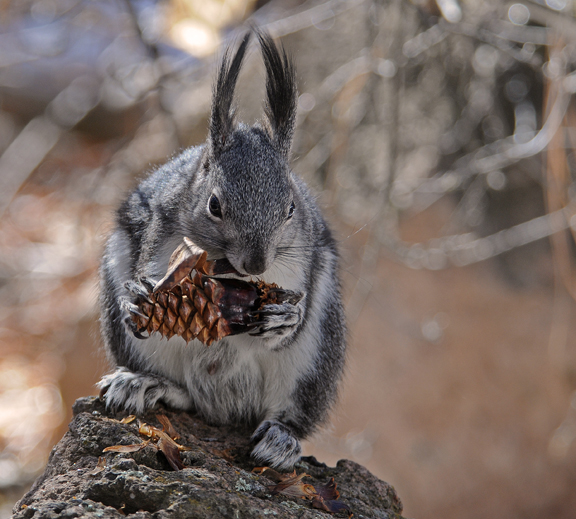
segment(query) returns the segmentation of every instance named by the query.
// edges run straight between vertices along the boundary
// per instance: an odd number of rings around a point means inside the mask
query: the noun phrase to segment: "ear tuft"
[[[210,124],[210,137],[212,150],[215,155],[218,155],[226,145],[228,137],[233,130],[234,122],[234,114],[232,109],[232,105],[236,83],[250,38],[251,34],[249,31],[244,37],[233,59],[230,58],[230,48],[227,49],[224,55],[213,91],[213,97]]]
[[[279,151],[288,159],[290,153],[296,117],[297,95],[296,79],[294,65],[283,48],[278,48],[268,33],[256,31],[257,36],[260,43],[266,71],[266,89],[267,99],[265,111],[273,133],[273,139]]]

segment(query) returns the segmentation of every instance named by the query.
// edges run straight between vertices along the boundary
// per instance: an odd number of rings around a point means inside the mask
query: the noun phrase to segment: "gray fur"
[[[296,91],[295,84],[283,86],[282,81],[294,81],[293,69],[275,70],[292,64],[284,53],[280,53],[267,35],[259,35],[269,79],[272,74],[274,86],[268,95],[283,95],[282,103],[267,99],[268,121],[267,127],[234,125],[229,102],[220,103],[221,88],[233,89],[249,36],[233,59],[224,59],[214,95],[213,115],[209,140],[205,145],[189,149],[154,172],[124,201],[117,214],[117,225],[107,244],[101,266],[101,328],[108,356],[115,369],[99,382],[108,405],[140,413],[162,401],[175,408],[196,411],[213,424],[246,423],[257,425],[253,455],[258,462],[289,470],[300,456],[300,442],[325,421],[335,400],[345,361],[346,335],[338,278],[338,258],[335,241],[304,183],[290,171],[287,155],[292,137]],[[188,344],[178,336],[168,340],[152,336],[144,341],[130,328],[128,316],[136,295],[145,292],[150,283],[161,278],[167,269],[169,256],[185,236],[207,250],[211,259],[226,257],[237,270],[304,294],[299,303],[265,306],[261,325],[250,334],[228,337],[207,347],[196,340]],[[218,197],[222,218],[211,213],[208,206],[211,195]],[[289,217],[292,202],[296,210]]]

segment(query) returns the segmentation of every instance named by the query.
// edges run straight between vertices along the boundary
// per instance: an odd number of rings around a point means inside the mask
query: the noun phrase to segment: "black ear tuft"
[[[249,31],[244,37],[233,59],[230,59],[230,49],[227,49],[222,60],[216,83],[213,90],[213,96],[211,117],[210,124],[210,137],[213,152],[218,155],[225,145],[228,137],[233,129],[234,118],[233,116],[232,103],[236,84],[246,50],[251,34]]]
[[[256,33],[260,43],[267,74],[266,83],[267,102],[266,107],[266,114],[272,128],[274,140],[280,152],[288,159],[290,152],[296,116],[297,94],[295,70],[292,60],[288,56],[283,48],[279,50],[269,34],[257,31]]]

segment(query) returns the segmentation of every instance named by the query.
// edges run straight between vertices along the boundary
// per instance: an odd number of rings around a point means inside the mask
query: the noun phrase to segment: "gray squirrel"
[[[98,383],[107,406],[141,413],[161,402],[173,408],[197,412],[212,424],[245,424],[254,426],[252,457],[258,462],[287,471],[301,458],[300,442],[325,422],[336,397],[345,362],[346,334],[338,272],[339,258],[335,241],[306,185],[290,170],[289,159],[296,117],[297,95],[294,64],[282,48],[278,48],[268,34],[256,31],[266,68],[266,122],[252,126],[234,123],[233,101],[235,86],[251,34],[247,33],[232,59],[229,48],[222,59],[214,89],[207,143],[188,149],[152,173],[128,196],[117,212],[116,227],[107,242],[101,266],[101,330],[108,358],[116,368]],[[165,274],[171,254],[186,236],[209,253],[209,259],[226,258],[240,274],[253,276],[303,294],[299,301],[264,306],[258,326],[251,333],[228,337],[208,347],[196,340],[188,344],[181,338],[140,337],[129,315],[138,311],[134,302]]]

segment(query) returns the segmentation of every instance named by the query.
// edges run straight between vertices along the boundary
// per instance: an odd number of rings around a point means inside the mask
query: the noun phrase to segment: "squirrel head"
[[[204,150],[201,170],[197,176],[194,190],[200,197],[194,215],[195,229],[203,235],[198,242],[208,245],[207,249],[223,253],[237,270],[244,274],[258,275],[268,270],[276,258],[278,247],[292,243],[296,234],[295,224],[298,220],[298,206],[302,204],[297,192],[295,180],[289,168],[289,159],[296,115],[297,95],[294,66],[283,49],[279,50],[268,34],[256,32],[266,68],[266,88],[265,123],[252,126],[234,123],[233,97],[236,83],[250,38],[250,32],[245,36],[232,59],[229,50],[224,55],[214,88],[208,140]]]

